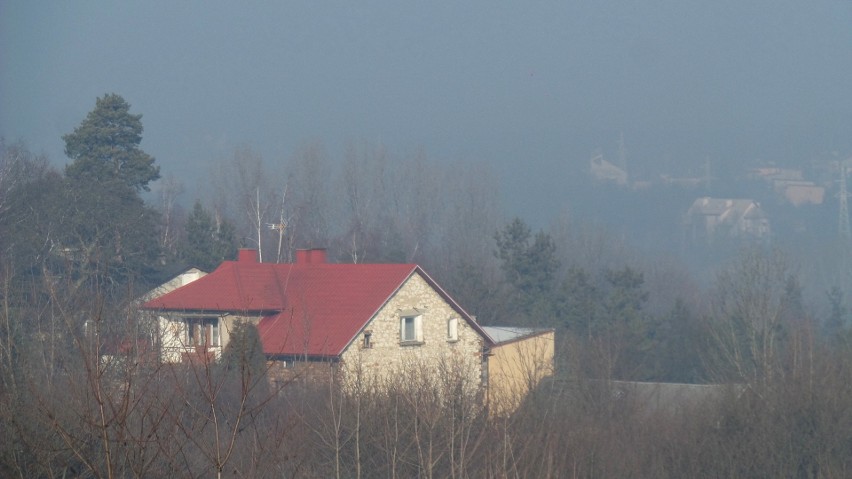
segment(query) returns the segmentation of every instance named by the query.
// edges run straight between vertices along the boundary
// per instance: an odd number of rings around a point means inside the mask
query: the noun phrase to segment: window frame
[[[447,342],[455,342],[459,341],[459,318],[455,317],[451,317],[447,322]]]
[[[200,347],[211,348],[217,348],[221,346],[221,330],[219,317],[204,316],[202,317],[189,316],[183,318],[185,331],[184,340],[184,346],[190,348],[196,348]]]
[[[400,343],[404,345],[416,345],[423,344],[422,314],[412,315],[414,314],[407,314],[400,316]],[[407,326],[410,322],[410,328]]]

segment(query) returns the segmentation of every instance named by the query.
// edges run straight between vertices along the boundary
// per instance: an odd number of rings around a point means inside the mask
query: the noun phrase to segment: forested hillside
[[[64,140],[68,164],[61,170],[19,141],[0,141],[0,475],[7,477],[603,477],[849,477],[852,473],[852,387],[847,379],[852,371],[848,275],[852,244],[832,243],[811,256],[783,249],[783,242],[737,243],[709,276],[697,277],[679,252],[649,254],[624,235],[566,211],[544,229],[505,215],[499,185],[489,165],[431,160],[425,151],[402,155],[370,142],[352,142],[339,156],[313,141],[282,160],[263,158],[246,145],[207,171],[195,171],[196,190],[160,167],[144,149],[142,117],[119,95],[108,93]],[[408,262],[421,264],[481,324],[556,328],[557,376],[536,391],[512,417],[491,417],[472,396],[454,395],[456,385],[419,383],[415,370],[383,392],[338,389],[336,384],[268,384],[255,330],[240,331],[221,363],[200,366],[155,364],[147,360],[152,338],[134,311],[142,294],[192,266],[208,271],[235,255],[238,247],[257,248],[263,262],[290,262],[297,248],[325,247],[335,263]],[[651,410],[607,387],[607,380],[724,384],[715,400]],[[817,266],[831,273],[816,287],[802,279]]]

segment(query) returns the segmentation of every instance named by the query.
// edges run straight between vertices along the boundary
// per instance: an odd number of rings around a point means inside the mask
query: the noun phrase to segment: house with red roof
[[[301,366],[320,365],[350,374],[367,372],[371,378],[386,377],[413,366],[437,372],[446,367],[466,371],[478,386],[487,376],[488,351],[495,343],[481,326],[419,266],[414,264],[334,264],[327,262],[325,249],[298,250],[294,264],[258,263],[256,250],[242,249],[236,261],[225,261],[214,271],[178,288],[145,302],[143,308],[157,315],[160,360],[165,362],[214,360],[220,355],[238,321],[247,321],[257,326],[263,350],[268,360],[279,371]]]

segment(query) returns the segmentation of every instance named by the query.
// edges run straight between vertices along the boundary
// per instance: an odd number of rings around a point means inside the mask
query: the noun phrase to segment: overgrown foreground
[[[700,401],[647,403],[605,381],[565,377],[542,384],[512,417],[490,417],[477,398],[455,393],[466,388],[450,378],[441,383],[418,382],[416,375],[402,375],[376,391],[342,390],[332,380],[316,383],[298,379],[273,385],[266,380],[265,363],[248,348],[226,351],[226,357],[216,365],[158,365],[145,361],[145,351],[133,347],[118,359],[97,360],[108,349],[106,343],[77,333],[63,321],[31,322],[44,330],[27,339],[4,334],[0,401],[0,477],[438,477],[601,477],[678,477],[851,477],[852,469],[852,366],[848,357],[806,339],[788,350],[789,361],[769,379],[753,384],[726,387]]]

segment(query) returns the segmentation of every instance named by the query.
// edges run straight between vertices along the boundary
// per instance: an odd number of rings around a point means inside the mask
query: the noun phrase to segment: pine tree
[[[221,363],[225,368],[231,370],[250,371],[256,374],[261,373],[265,370],[266,362],[263,352],[258,331],[255,325],[250,322],[240,321],[236,321],[230,333],[230,338],[227,346],[223,352]]]
[[[497,250],[494,255],[502,261],[501,266],[507,281],[517,296],[518,313],[527,315],[534,323],[549,324],[553,323],[557,298],[557,289],[555,285],[555,276],[560,264],[556,256],[556,247],[551,237],[542,231],[533,236],[530,228],[518,217],[495,235]]]
[[[89,178],[98,181],[118,180],[135,189],[149,191],[148,183],[159,178],[159,167],[154,165],[155,159],[139,148],[142,137],[143,127],[141,121],[142,115],[134,115],[129,113],[130,105],[118,94],[108,94],[97,99],[95,109],[88,113],[86,118],[72,133],[62,136],[65,143],[65,154],[74,161],[66,167],[66,177],[73,179]]]
[[[72,133],[63,136],[66,154],[74,161],[66,167],[56,207],[57,214],[52,220],[58,232],[52,237],[54,253],[59,254],[73,267],[73,274],[81,284],[93,279],[114,284],[121,284],[134,278],[151,276],[156,268],[159,251],[156,232],[157,212],[145,205],[139,190],[148,190],[148,183],[159,178],[159,169],[154,164],[154,158],[138,148],[142,132],[141,115],[129,114],[130,105],[119,95],[109,94],[97,99],[95,107]]]
[[[200,202],[196,201],[192,211],[187,219],[185,228],[186,237],[180,252],[182,260],[189,266],[196,267],[206,271],[212,271],[224,260],[234,258],[236,250],[235,230],[229,222],[223,221],[217,224],[207,210],[203,208]]]

